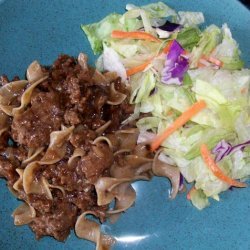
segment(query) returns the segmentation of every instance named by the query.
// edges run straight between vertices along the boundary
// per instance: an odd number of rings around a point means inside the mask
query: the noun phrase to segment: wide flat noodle
[[[15,209],[12,215],[14,218],[14,224],[18,226],[28,224],[33,221],[33,220],[36,216],[36,212],[34,208],[28,204],[26,203],[24,203],[19,206],[19,207]]]
[[[9,129],[10,125],[9,121],[9,117],[6,113],[1,110],[0,111],[0,136],[6,131]]]
[[[153,160],[154,159],[151,159],[144,157],[136,155],[127,155],[126,154],[125,159],[129,166],[133,167],[131,168],[136,168],[146,163],[150,163],[151,162],[152,164]]]
[[[71,157],[70,157],[68,161],[68,165],[72,165],[74,162],[76,158],[85,156],[86,155],[86,151],[80,148],[76,148],[73,153]]]
[[[87,55],[83,53],[79,53],[78,58],[78,62],[81,67],[84,71],[87,71],[88,69],[88,57]]]
[[[126,98],[128,96],[120,92],[115,89],[115,84],[113,83],[111,83],[110,89],[110,93],[109,98],[107,102],[108,104],[113,105],[117,105],[121,104]]]
[[[116,72],[112,72],[108,71],[104,73],[103,74],[103,75],[109,83],[111,82],[115,82],[113,81],[117,80],[118,76]]]
[[[147,145],[141,144],[137,144],[135,148],[133,149],[132,154],[143,157],[149,157],[153,158],[153,154],[150,149],[149,149]]]
[[[114,163],[111,167],[110,172],[111,176],[117,178],[132,178],[136,176],[145,176],[145,178],[151,178],[152,176],[152,164],[153,160],[148,158],[142,157],[135,155],[127,155],[123,157],[122,165],[117,164],[119,163]]]
[[[155,156],[152,169],[154,174],[157,176],[167,177],[170,181],[172,186],[172,190],[170,195],[170,199],[174,199],[176,196],[179,190],[180,177],[180,173],[179,169],[175,166],[170,165],[160,160],[159,159],[159,155],[161,152],[161,150],[157,152]]]
[[[150,162],[151,163],[146,163],[137,167],[134,168],[128,165],[120,166],[116,164],[113,164],[111,167],[110,171],[110,175],[115,178],[132,178],[136,176],[143,176],[146,178],[151,179],[153,174],[152,173],[152,163]]]
[[[108,80],[101,72],[96,69],[94,72],[93,76],[92,77],[93,82],[94,80],[94,84],[99,85],[103,85],[105,86],[109,84],[110,82]]]
[[[28,67],[26,74],[27,79],[29,82],[31,84],[37,81],[45,76],[44,72],[43,72],[41,67],[39,63],[37,62],[39,61],[33,61]]]
[[[23,176],[24,170],[19,168],[17,168],[16,170],[17,174],[18,172],[19,178],[15,183],[14,182],[13,189],[19,192],[22,191],[23,187]]]
[[[50,134],[50,143],[48,148],[45,154],[41,160],[40,159],[39,164],[44,165],[48,165],[53,164],[61,160],[64,156],[66,152],[66,142],[69,138],[71,134],[74,129],[74,126],[72,126],[68,128],[63,126],[61,131],[55,131]]]
[[[96,245],[96,250],[108,250],[115,242],[114,238],[108,235],[104,235],[101,233],[100,226],[98,223],[92,220],[86,218],[87,215],[92,215],[97,217],[95,212],[89,211],[85,211],[87,212],[82,213],[78,218],[75,225],[75,232],[78,237],[95,243]]]
[[[25,110],[26,106],[30,103],[32,94],[34,89],[41,83],[47,79],[48,77],[49,76],[44,76],[44,77],[38,80],[29,86],[22,95],[21,98],[21,105],[18,107],[14,108],[12,112],[14,116],[15,115],[19,115]]]
[[[55,189],[60,190],[63,195],[64,197],[66,193],[65,194],[65,190],[62,186],[49,184],[48,182],[46,181],[48,184],[47,184],[50,189]]]
[[[23,187],[26,194],[36,194],[45,195],[48,199],[52,199],[53,198],[50,190],[48,184],[47,180],[43,177],[41,179],[37,180],[36,179],[36,172],[39,170],[40,166],[39,162],[33,162],[29,164],[28,164],[24,170],[23,175]]]
[[[95,132],[99,135],[103,134],[106,129],[111,125],[112,121],[109,121],[107,122],[103,125],[97,129],[96,130]]]
[[[22,162],[22,166],[23,166],[29,163],[34,160],[37,156],[43,152],[44,148],[45,147],[41,147],[35,150],[33,149],[29,149],[28,154],[28,158],[23,161]]]
[[[112,202],[112,200],[116,197],[116,193],[111,191],[115,188],[115,187],[121,184],[121,183],[128,182],[132,179],[128,178],[120,179],[109,177],[100,177],[95,184],[95,187],[97,195],[97,202],[98,206],[106,205]]]
[[[74,125],[68,128],[63,126],[61,131],[55,131],[51,133],[50,138],[50,144],[45,154],[40,161],[35,161],[28,164],[24,170],[23,177],[23,187],[26,194],[41,194],[45,195],[49,199],[53,199],[50,189],[50,186],[46,179],[42,177],[40,180],[36,180],[36,174],[39,169],[41,165],[50,165],[55,163],[61,160],[64,156],[66,152],[66,142],[74,129]],[[64,191],[59,188],[62,192]]]
[[[12,101],[18,96],[22,93],[23,89],[25,88],[28,83],[28,81],[24,80],[20,80],[18,81],[14,81],[7,84],[6,84],[0,88],[0,109],[5,113],[10,116],[12,115],[12,110],[15,108],[17,108],[13,105],[11,105]]]
[[[118,189],[115,187],[117,187],[123,183],[130,183],[137,180],[148,180],[148,178],[144,176],[137,176],[133,178],[121,178],[103,177],[99,178],[95,184],[94,183],[97,195],[97,202],[98,206],[106,205],[112,202],[115,198],[119,197]]]
[[[139,135],[139,131],[140,130],[132,128],[134,129],[120,130],[115,133],[115,134],[120,142],[120,146],[119,149],[129,149],[133,150],[135,147],[137,143],[138,133]]]
[[[117,190],[117,195],[115,201],[115,205],[113,210],[110,210],[106,213],[110,215],[109,218],[112,223],[114,223],[119,217],[121,213],[125,211],[133,205],[135,201],[136,197],[136,193],[130,183],[123,183],[116,188]]]
[[[96,138],[93,142],[94,145],[96,145],[101,142],[106,142],[108,145],[111,151],[113,151],[113,147],[112,143],[109,139],[108,137],[104,136],[100,136]]]
[[[120,154],[128,154],[132,151],[129,149],[121,149],[117,151],[114,153],[114,156],[116,156]]]
[[[1,105],[0,103],[0,108],[3,112],[9,116],[12,116],[12,112],[15,107],[14,105]]]

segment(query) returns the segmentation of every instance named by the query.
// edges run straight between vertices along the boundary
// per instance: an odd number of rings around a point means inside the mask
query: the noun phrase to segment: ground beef
[[[72,107],[72,109],[67,109],[64,115],[64,118],[65,124],[72,125],[76,125],[80,124],[82,119],[80,118],[78,113],[76,109],[75,111]]]
[[[0,151],[5,149],[8,145],[9,133],[8,132],[4,132],[0,137]]]
[[[36,209],[39,213],[44,214],[51,212],[52,212],[53,202],[53,201],[49,199],[42,195],[33,194],[29,194],[26,198],[30,205]]]
[[[36,148],[48,145],[49,143],[50,133],[61,128],[63,112],[60,106],[60,102],[58,94],[54,92],[40,92],[34,96],[31,100],[31,106],[25,112],[18,116],[14,117],[12,125],[12,136],[14,140],[23,145],[27,146],[31,148]]]
[[[77,174],[75,170],[75,166],[69,166],[66,161],[61,161],[56,164],[47,166],[43,172],[43,176],[50,182],[54,185],[59,186],[63,186],[66,191],[81,190],[84,188],[84,184],[85,182],[84,178],[80,178]]]
[[[100,221],[105,221],[108,206],[98,206],[94,183],[99,177],[110,176],[110,168],[113,163],[113,153],[107,143],[99,142],[94,145],[93,141],[99,136],[96,130],[111,120],[111,124],[107,129],[109,136],[115,136],[112,132],[120,128],[121,122],[127,118],[133,111],[133,106],[129,105],[129,97],[120,105],[112,106],[107,103],[110,93],[111,82],[102,83],[94,77],[95,70],[84,64],[79,65],[75,58],[65,55],[61,55],[52,66],[41,68],[48,78],[38,85],[32,93],[31,101],[22,114],[10,118],[11,128],[0,136],[0,177],[6,178],[10,187],[20,178],[15,168],[25,168],[22,162],[27,159],[31,149],[35,150],[44,146],[44,150],[36,160],[41,158],[45,152],[50,142],[50,134],[54,131],[61,130],[61,124],[67,127],[74,126],[74,130],[66,144],[66,152],[63,159],[51,165],[41,165],[36,174],[36,179],[45,178],[50,185],[63,187],[64,192],[56,188],[50,188],[53,197],[53,201],[44,195],[32,194],[26,194],[23,189],[16,195],[31,205],[36,211],[36,218],[29,224],[38,239],[46,235],[51,236],[61,241],[65,240],[75,224],[78,215],[89,210],[95,212]],[[112,79],[115,84],[116,90],[126,94],[130,93],[122,82],[120,78]],[[76,149],[82,150],[83,155],[74,159],[69,165],[69,159]],[[0,81],[1,86],[9,82],[7,76],[1,76]],[[21,93],[15,101],[15,105],[20,105]]]
[[[38,214],[36,217],[30,224],[31,229],[35,232],[36,232],[36,236],[38,239],[45,235],[49,235],[60,241],[64,241],[67,237],[69,234],[71,229],[74,227],[77,216],[77,207],[66,201],[62,199],[54,199],[53,204],[53,208],[51,212],[47,213]],[[41,210],[40,208],[39,211]]]
[[[71,144],[75,147],[78,148],[83,148],[88,149],[91,143],[96,137],[97,135],[95,131],[86,128],[82,125],[78,125],[80,126],[77,126],[72,135],[70,139]]]
[[[77,162],[76,171],[79,176],[84,176],[90,183],[94,183],[102,173],[110,167],[113,161],[113,154],[110,149],[108,145],[104,144],[98,144],[98,146],[92,146],[91,150]]]
[[[10,161],[16,168],[19,167],[20,167],[22,161],[26,159],[27,157],[27,150],[22,146],[18,147],[5,147],[4,149],[0,150],[0,155],[4,157],[6,159]]]
[[[0,176],[6,178],[8,182],[9,185],[13,185],[16,181],[18,179],[18,175],[15,169],[17,169],[16,168],[9,160],[2,156],[0,156]]]

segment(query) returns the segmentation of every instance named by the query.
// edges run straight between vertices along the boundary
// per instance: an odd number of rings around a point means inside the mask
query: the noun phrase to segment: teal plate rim
[[[167,200],[169,184],[165,179],[155,177],[150,183],[140,182],[134,184],[137,194],[136,205],[124,213],[118,223],[113,225],[106,223],[102,226],[102,230],[115,236],[118,242],[113,249],[233,249],[250,249],[249,233],[250,229],[250,219],[248,215],[250,211],[250,194],[249,189],[240,190],[236,189],[223,193],[221,197],[221,202],[212,202],[210,207],[200,212],[194,208],[186,199],[184,194],[180,195],[173,201]],[[80,28],[80,24],[97,21],[112,12],[122,13],[127,2],[131,2],[138,5],[146,4],[154,1],[140,0],[125,1],[109,0],[97,0],[93,1],[83,0],[74,0],[70,1],[62,0],[44,1],[28,0],[17,1],[13,0],[0,0],[0,74],[4,73],[12,77],[17,74],[23,77],[27,66],[35,59],[46,65],[51,64],[61,52],[76,56],[79,52],[83,51],[89,55],[92,65],[95,59],[86,38]],[[203,11],[206,18],[206,24],[213,24],[221,25],[226,22],[232,30],[233,35],[239,43],[242,53],[242,57],[248,67],[250,66],[250,14],[249,10],[236,0],[212,0],[208,1],[196,0],[169,0],[164,2],[177,10]],[[1,224],[0,249],[61,249],[94,249],[94,244],[75,238],[73,231],[65,243],[60,243],[49,237],[36,241],[34,235],[27,226],[15,227],[11,215],[12,211],[20,204],[8,191],[4,181],[0,179],[0,218]]]

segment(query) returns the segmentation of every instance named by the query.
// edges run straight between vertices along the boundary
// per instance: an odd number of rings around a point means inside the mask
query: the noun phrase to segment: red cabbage
[[[166,21],[165,24],[162,25],[158,27],[160,29],[165,31],[172,32],[180,29],[183,27],[179,24],[173,23],[169,21]]]
[[[216,145],[212,151],[213,154],[215,154],[215,161],[217,162],[221,160],[227,155],[228,155],[232,147],[232,145],[224,140],[221,141]]]
[[[184,178],[182,174],[180,172],[180,176],[179,187],[179,191],[183,190],[184,186]]]
[[[179,43],[175,40],[173,40],[173,42],[170,48],[170,50],[167,56],[166,57],[165,66],[162,72],[162,77],[161,81],[166,84],[172,84],[181,85],[183,80],[184,75],[188,69],[189,65],[188,63],[188,59],[182,56],[182,54],[184,50]]]
[[[212,151],[213,154],[215,154],[215,161],[217,162],[221,160],[226,156],[235,152],[238,150],[244,150],[245,147],[250,145],[250,140],[240,144],[233,146],[229,143],[224,140],[222,140],[216,145]]]

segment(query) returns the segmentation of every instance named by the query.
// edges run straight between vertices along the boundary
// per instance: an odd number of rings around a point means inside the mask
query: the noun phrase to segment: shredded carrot
[[[242,93],[240,94],[245,94],[249,91],[248,90],[247,88],[242,88],[240,92]]]
[[[200,59],[201,59],[211,63],[219,67],[222,67],[223,66],[223,62],[216,58],[212,56],[209,56],[209,57],[205,55],[202,55]],[[198,64],[198,68],[200,64],[205,64],[200,61],[202,60],[200,60]]]
[[[162,134],[158,135],[155,139],[151,144],[151,150],[154,151],[161,145],[164,140],[165,140],[173,133],[178,129],[180,128],[194,116],[206,107],[206,102],[202,100],[201,100],[192,105],[189,109],[182,113],[182,115],[175,120],[172,125],[169,126]]]
[[[207,56],[203,54],[200,58],[201,59],[206,60],[204,61],[208,61],[208,57]]]
[[[204,68],[206,66],[200,61],[199,61],[197,66],[199,67],[197,68]]]
[[[186,50],[185,49],[182,53],[182,55],[189,55],[189,52]]]
[[[152,59],[148,60],[142,64],[139,65],[129,69],[126,71],[128,77],[129,76],[130,76],[142,71],[151,63]]]
[[[225,182],[231,186],[240,187],[245,187],[247,186],[246,183],[243,183],[235,180],[225,175],[219,167],[215,162],[211,155],[211,154],[206,144],[202,144],[200,148],[201,155],[203,159],[207,166],[217,178]]]
[[[165,115],[169,116],[173,115],[173,111],[172,110],[168,110],[167,114]]]
[[[218,59],[214,57],[210,56],[208,59],[208,61],[220,67],[224,66],[223,65],[223,62]]]
[[[189,191],[187,194],[187,199],[190,200],[191,200],[191,193],[196,190],[195,186],[193,186]]]
[[[122,38],[135,39],[146,40],[154,42],[161,42],[161,40],[146,32],[140,31],[132,32],[128,32],[124,31],[114,30],[113,32],[112,30],[111,37],[113,38],[124,39]]]
[[[162,52],[166,54],[168,53],[172,45],[174,40],[170,40],[172,41],[169,41],[165,47],[164,47]]]
[[[168,53],[173,41],[172,39],[166,46],[166,47],[163,48],[162,52],[158,54],[158,55],[151,58],[145,62],[139,65],[129,69],[126,72],[128,77],[129,76],[130,76],[142,71],[151,63],[154,58],[158,56],[163,54],[163,53],[167,54]]]

